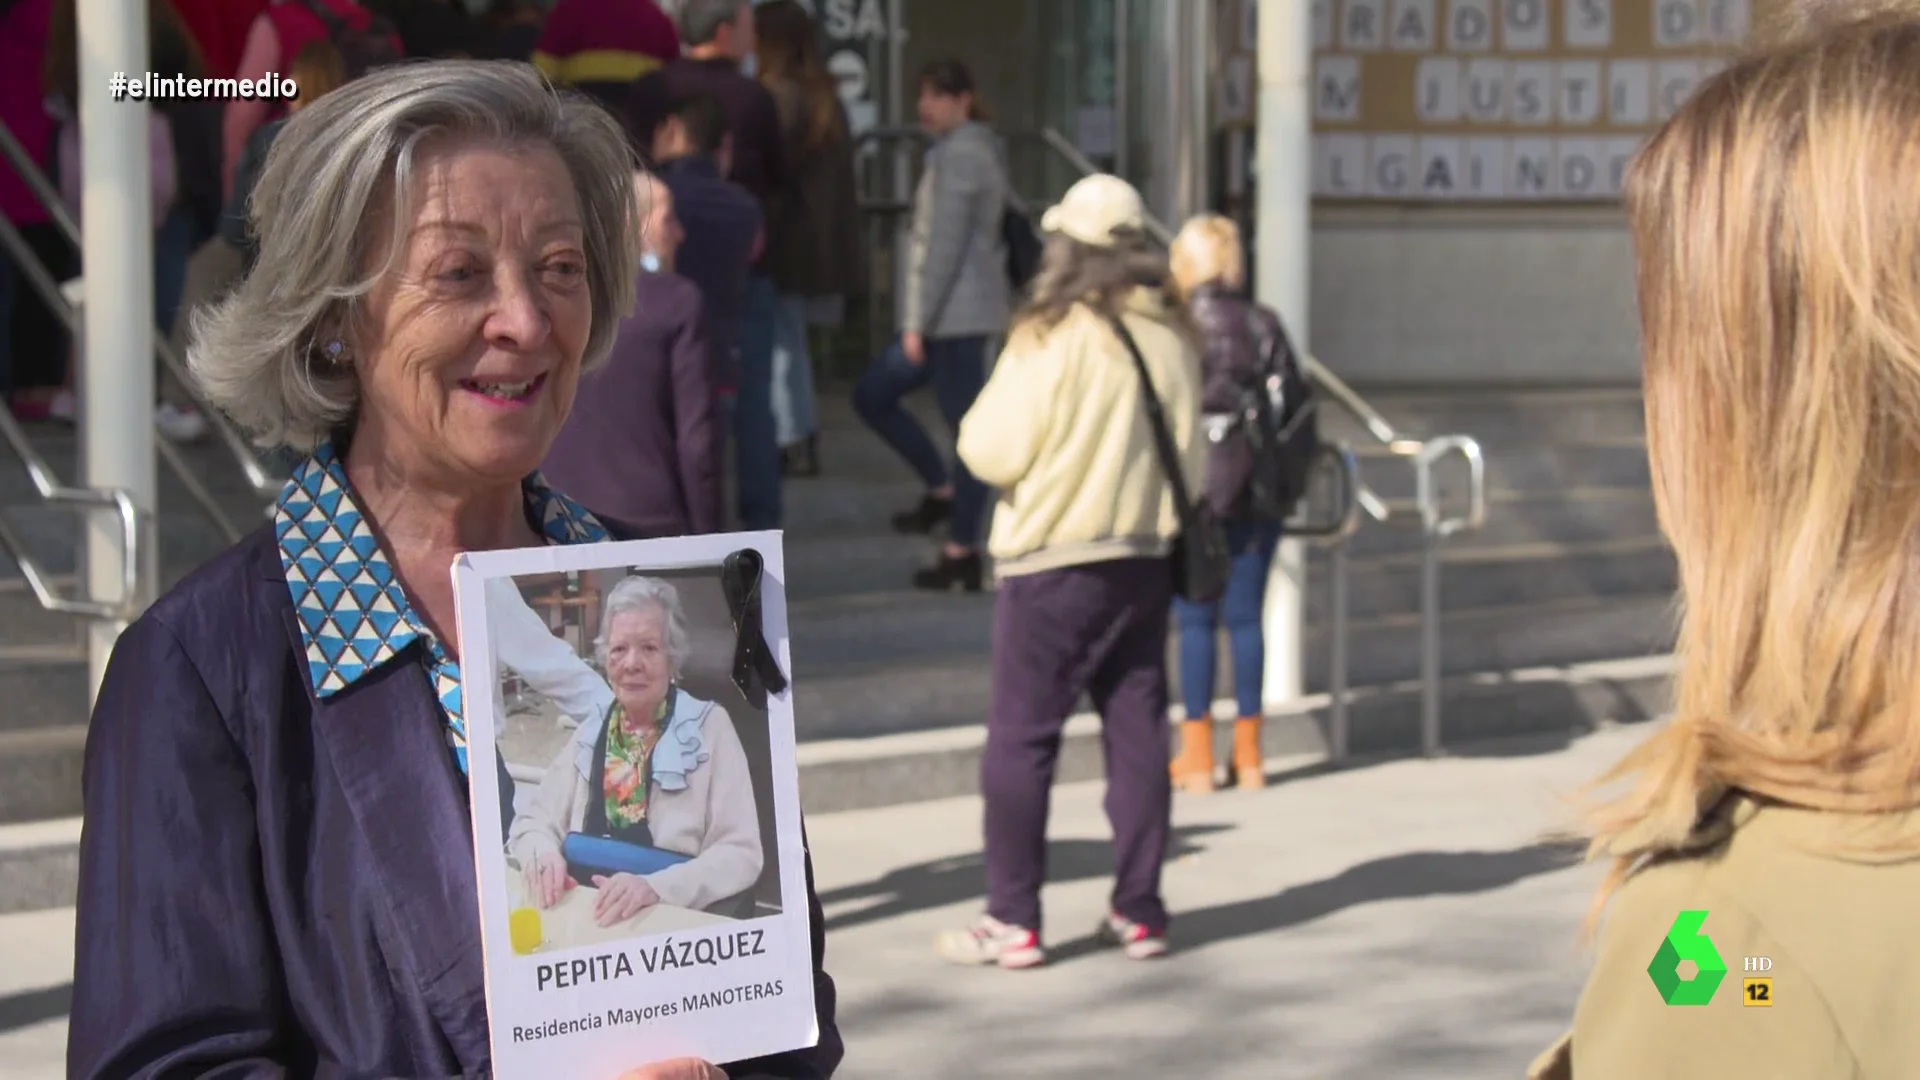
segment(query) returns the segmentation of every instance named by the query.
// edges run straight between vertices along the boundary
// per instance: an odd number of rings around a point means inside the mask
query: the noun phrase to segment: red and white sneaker
[[[1110,913],[1097,928],[1095,936],[1099,944],[1119,947],[1129,960],[1149,960],[1164,956],[1170,951],[1164,930],[1156,930],[1130,920],[1116,913]]]
[[[1003,923],[991,916],[983,916],[969,929],[942,933],[936,940],[936,952],[943,958],[955,964],[978,966],[993,964],[1009,969],[1020,969],[1038,966],[1045,962],[1045,952],[1035,931]]]

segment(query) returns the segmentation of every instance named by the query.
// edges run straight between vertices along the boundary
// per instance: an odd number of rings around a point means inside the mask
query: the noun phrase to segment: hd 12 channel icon
[[[1728,969],[1712,941],[1701,929],[1710,912],[1703,910],[1680,911],[1661,943],[1647,970],[1663,1001],[1670,1006],[1705,1006],[1711,1002]],[[1772,1007],[1772,977],[1763,973],[1772,971],[1772,960],[1765,956],[1743,957],[1742,1005],[1746,1007]],[[1690,961],[1695,967],[1691,978],[1682,977],[1681,966]]]

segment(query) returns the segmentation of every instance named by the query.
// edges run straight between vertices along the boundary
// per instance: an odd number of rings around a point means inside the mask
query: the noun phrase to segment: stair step
[[[1391,425],[1415,437],[1465,433],[1485,445],[1542,444],[1595,441],[1643,441],[1645,437],[1644,404],[1639,387],[1565,391],[1506,391],[1488,388],[1411,395],[1396,391],[1363,390],[1362,395]],[[1336,404],[1322,404],[1323,429],[1358,434],[1361,428]]]
[[[0,825],[77,815],[81,809],[81,778],[86,730],[84,722],[21,730],[0,730]],[[84,695],[71,706],[75,714],[84,714]]]
[[[1645,540],[1605,544],[1575,545],[1543,544],[1460,551],[1444,551],[1439,578],[1441,611],[1460,614],[1478,608],[1554,602],[1593,597],[1672,592],[1679,585],[1674,557],[1662,540]],[[1348,617],[1360,619],[1420,611],[1423,573],[1418,551],[1402,555],[1349,560]],[[1330,581],[1322,573],[1305,597],[1308,618],[1313,624],[1331,618]]]
[[[85,650],[75,647],[67,652],[64,659],[54,656],[39,660],[11,660],[0,662],[0,733],[77,726],[84,728],[87,718],[89,667]]]
[[[1504,493],[1504,497],[1489,500],[1488,517],[1480,530],[1453,535],[1445,540],[1445,551],[1454,552],[1546,542],[1572,544],[1651,539],[1661,535],[1651,492],[1643,487],[1573,489],[1565,492]],[[1355,558],[1420,551],[1424,541],[1418,528],[1396,528],[1367,523],[1348,540],[1349,555]],[[1322,557],[1321,549],[1315,548],[1315,557]]]
[[[1552,493],[1585,488],[1634,488],[1650,491],[1651,480],[1645,448],[1637,445],[1495,445],[1482,444],[1486,486],[1490,499],[1508,493]],[[1416,472],[1408,459],[1364,459],[1360,461],[1362,481],[1377,495],[1387,499],[1413,498],[1417,490]],[[1446,505],[1463,505],[1467,485],[1465,464],[1458,456],[1451,456],[1435,465],[1434,474]]]
[[[841,596],[897,591],[908,586],[914,571],[932,564],[938,556],[940,540],[934,538],[904,537],[890,532],[882,534],[814,535],[789,533],[784,539],[787,597],[791,603]]]

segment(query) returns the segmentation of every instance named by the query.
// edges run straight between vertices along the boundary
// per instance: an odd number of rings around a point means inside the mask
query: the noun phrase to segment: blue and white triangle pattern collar
[[[371,527],[354,502],[343,466],[331,444],[323,444],[294,470],[275,504],[275,527],[283,567],[301,630],[311,683],[317,695],[325,697],[345,689],[424,636],[432,641],[426,624],[416,615]],[[551,490],[537,472],[523,482],[529,510],[551,544],[575,544],[611,539],[602,525],[580,505]],[[456,726],[461,715],[458,680],[436,670],[435,690]]]

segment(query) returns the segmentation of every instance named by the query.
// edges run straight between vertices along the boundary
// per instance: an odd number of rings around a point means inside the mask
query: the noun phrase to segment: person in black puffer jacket
[[[1176,237],[1171,252],[1172,280],[1202,337],[1204,430],[1210,443],[1205,496],[1213,513],[1225,523],[1233,563],[1228,588],[1221,600],[1208,603],[1174,600],[1179,629],[1180,686],[1185,716],[1181,748],[1170,769],[1177,790],[1212,791],[1215,766],[1211,712],[1219,625],[1225,621],[1230,645],[1237,712],[1230,765],[1235,782],[1244,789],[1264,785],[1260,743],[1264,658],[1262,611],[1268,573],[1281,536],[1283,514],[1256,508],[1250,491],[1255,458],[1242,426],[1250,396],[1266,394],[1269,376],[1279,376],[1281,386],[1304,388],[1293,349],[1276,314],[1245,296],[1245,258],[1238,228],[1229,218],[1210,214],[1192,218]]]

